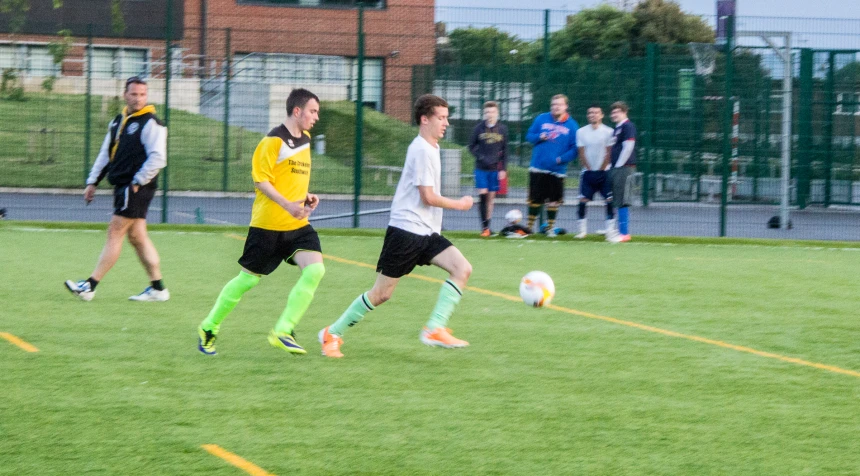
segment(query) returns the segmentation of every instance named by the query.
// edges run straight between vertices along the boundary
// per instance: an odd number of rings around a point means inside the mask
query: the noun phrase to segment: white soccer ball
[[[521,211],[517,209],[512,209],[506,213],[505,218],[509,224],[513,225],[518,223],[522,220],[523,216]]]
[[[538,271],[531,271],[522,278],[520,285],[520,295],[526,305],[539,308],[549,305],[555,293],[555,286],[550,276],[544,272]]]

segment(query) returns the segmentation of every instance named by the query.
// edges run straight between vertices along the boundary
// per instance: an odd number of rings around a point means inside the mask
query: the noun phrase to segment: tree
[[[550,62],[575,61],[579,59],[608,59],[631,56],[643,56],[647,43],[685,44],[691,42],[714,43],[714,31],[700,17],[684,13],[676,2],[667,0],[646,0],[638,5],[632,12],[623,11],[609,5],[603,4],[594,8],[584,9],[577,13],[568,17],[564,28],[551,34],[550,39]],[[537,40],[529,50],[532,61],[541,62],[543,58],[542,40]]]
[[[701,17],[684,13],[678,4],[669,0],[646,0],[638,5],[631,13],[635,20],[635,25],[632,30],[632,39],[635,40],[634,45],[643,47],[648,43],[667,43],[684,44],[692,42],[703,43],[714,43],[714,31]]]
[[[629,53],[629,43],[632,31],[635,26],[635,20],[631,14],[617,9],[611,6],[603,4],[595,8],[585,9],[578,13],[567,18],[567,22],[564,28],[550,35],[550,62],[572,61],[583,58],[598,59],[625,56]]]
[[[494,27],[484,28],[469,28],[454,29],[449,35],[447,45],[437,49],[437,63],[444,64],[479,65],[486,65],[517,64],[523,62],[523,55],[518,54],[528,46],[527,42],[519,39],[514,35],[501,31]]]

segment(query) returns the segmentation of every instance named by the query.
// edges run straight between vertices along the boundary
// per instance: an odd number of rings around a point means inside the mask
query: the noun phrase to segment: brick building
[[[57,76],[57,92],[80,92],[87,61],[85,50],[87,33],[93,34],[92,76],[95,94],[115,94],[118,81],[136,73],[153,79],[153,101],[159,101],[158,82],[165,74],[167,12],[172,11],[171,103],[189,111],[205,113],[222,90],[228,56],[231,60],[231,106],[256,105],[281,103],[291,87],[303,86],[315,91],[324,99],[355,99],[357,94],[358,11],[353,0],[172,0],[147,0],[120,3],[115,0],[65,0],[62,7],[54,10],[52,0],[33,0],[22,27],[14,31],[10,14],[0,15],[0,51],[0,69],[17,69],[27,87],[35,90],[45,76]],[[408,122],[411,102],[412,66],[433,64],[435,48],[434,0],[364,0],[364,45],[365,51],[363,100],[369,106]],[[74,42],[61,66],[53,63],[49,44],[56,43],[60,29],[71,30]],[[120,8],[125,25],[120,30],[110,9]],[[283,111],[271,111],[273,122]]]

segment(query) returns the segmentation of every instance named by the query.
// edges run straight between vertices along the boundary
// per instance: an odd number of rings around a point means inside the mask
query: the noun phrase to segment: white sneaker
[[[550,238],[554,238],[558,236],[555,230],[556,229],[548,229],[546,232],[546,237]]]
[[[584,239],[587,235],[587,219],[581,219],[579,220],[578,221],[579,231],[580,232],[575,235],[574,234],[574,238],[579,239]]]
[[[162,302],[166,301],[170,298],[170,294],[167,288],[161,291],[153,289],[151,286],[145,289],[144,291],[137,295],[128,297],[130,301],[152,302]]]
[[[606,235],[609,230],[613,230],[615,227],[615,221],[616,220],[612,219],[610,220],[606,220],[605,223],[605,227],[602,229],[598,229],[595,233],[602,235]]]
[[[618,243],[622,241],[622,238],[620,234],[614,229],[609,229],[605,234],[606,240],[607,242],[614,243]]]
[[[94,298],[95,291],[91,289],[90,283],[85,280],[76,282],[68,279],[65,283],[66,288],[80,299],[84,301],[90,301]]]

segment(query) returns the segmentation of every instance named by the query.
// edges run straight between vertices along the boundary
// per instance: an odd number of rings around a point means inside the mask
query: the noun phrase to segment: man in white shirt
[[[579,150],[578,156],[582,169],[580,176],[580,189],[578,211],[578,225],[579,231],[574,238],[583,239],[587,234],[586,204],[594,198],[595,193],[599,192],[604,198],[606,202],[606,220],[607,240],[613,241],[614,235],[611,231],[615,228],[613,223],[614,213],[612,202],[612,189],[607,170],[610,164],[611,140],[613,136],[613,129],[602,123],[604,116],[601,106],[594,104],[587,109],[587,116],[588,124],[578,130],[576,139]]]
[[[471,196],[464,196],[459,199],[445,198],[438,193],[441,187],[441,166],[439,142],[448,126],[448,103],[440,97],[427,94],[418,98],[413,109],[415,119],[419,126],[419,134],[409,146],[404,167],[393,199],[389,224],[377,266],[377,279],[372,289],[358,296],[337,321],[318,332],[323,355],[335,358],[343,357],[340,348],[343,342],[342,337],[346,329],[355,325],[370,311],[390,299],[401,277],[410,274],[415,266],[435,265],[449,272],[449,277],[442,286],[435,308],[420,335],[420,341],[426,345],[453,348],[465,347],[469,343],[451,335],[447,322],[458,304],[472,270],[471,264],[453,244],[441,235],[442,209],[469,210],[474,202]]]

